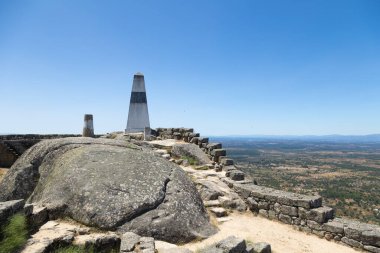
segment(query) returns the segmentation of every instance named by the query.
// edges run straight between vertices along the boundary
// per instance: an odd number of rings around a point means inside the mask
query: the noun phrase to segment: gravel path
[[[315,235],[311,235],[294,229],[289,225],[283,224],[273,221],[248,213],[241,214],[235,213],[227,217],[232,219],[219,225],[220,231],[213,236],[203,241],[191,243],[181,246],[195,251],[196,250],[221,240],[231,235],[235,235],[250,241],[253,242],[266,242],[271,244],[272,250],[273,253],[324,253],[328,252],[341,253],[351,253],[360,252],[362,251],[355,250],[347,246],[341,245],[335,242],[328,241],[320,238]]]

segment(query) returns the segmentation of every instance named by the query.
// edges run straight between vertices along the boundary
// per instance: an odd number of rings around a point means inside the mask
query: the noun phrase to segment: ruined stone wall
[[[48,135],[39,135],[29,134],[27,135],[0,135],[0,167],[7,168],[11,167],[16,160],[29,148],[40,141],[44,139],[51,139],[69,137],[78,137],[82,135],[60,135],[56,134]]]
[[[209,143],[209,138],[205,137],[200,137],[200,133],[194,133],[194,130],[190,128],[157,128],[154,132],[157,139],[174,139],[196,144],[208,155],[215,164],[215,168],[226,171],[227,178],[223,181],[232,189],[245,201],[251,211],[261,216],[294,226],[297,229],[308,233],[312,233],[328,240],[333,240],[346,245],[375,253],[380,253],[380,226],[364,223],[349,219],[336,218],[334,209],[323,205],[322,197],[305,195],[278,190],[263,186],[258,186],[255,182],[245,179],[244,173],[235,166],[233,160],[227,157],[227,153],[220,143]]]

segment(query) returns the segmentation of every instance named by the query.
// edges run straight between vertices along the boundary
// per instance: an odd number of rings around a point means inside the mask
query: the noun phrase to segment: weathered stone
[[[211,155],[219,157],[222,156],[226,156],[226,150],[224,149],[214,149],[211,151]]]
[[[199,137],[194,137],[190,139],[190,143],[192,143],[196,145],[198,145],[198,143]]]
[[[259,210],[257,201],[255,200],[251,197],[247,198],[247,203],[250,210],[254,212],[258,212]]]
[[[306,213],[306,219],[315,221],[321,224],[326,222],[330,219],[333,219],[334,217],[334,209],[329,207],[324,207],[326,206],[312,209]]]
[[[325,236],[325,239],[329,240],[329,241],[333,239],[335,237],[330,233],[326,232],[324,238]]]
[[[23,208],[23,211],[24,215],[28,217],[32,215],[34,206],[31,204],[25,204]]]
[[[293,224],[299,226],[297,225],[301,225],[301,219],[296,217],[292,217],[293,223]]]
[[[321,238],[323,238],[325,234],[325,231],[313,230],[312,229],[312,233],[316,235]]]
[[[232,180],[236,181],[240,181],[244,180],[245,176],[244,172],[243,172],[239,170],[234,170],[232,171],[231,171],[229,176]]]
[[[290,206],[284,205],[283,204],[280,208],[280,212],[283,214],[290,215],[288,216],[293,216],[297,217],[298,215],[298,211],[297,207]]]
[[[363,248],[363,246],[360,242],[353,239],[350,239],[346,237],[344,237],[340,240],[344,243],[356,248]]]
[[[76,230],[78,227],[74,225],[66,223],[59,223],[55,221],[50,221],[43,225],[38,232],[31,236],[23,250],[20,252],[25,253],[40,253],[47,252],[47,250],[56,246],[65,246],[69,245],[73,241]]]
[[[225,239],[221,241],[216,244],[216,247],[223,250],[223,252],[230,253],[244,253],[244,252],[246,248],[246,244],[244,239],[239,238],[235,236],[230,236]]]
[[[333,233],[339,234],[343,234],[344,232],[344,230],[343,223],[336,219],[334,220],[333,220],[323,224],[322,227],[323,230]]]
[[[46,207],[40,207],[35,205],[30,219],[29,220],[30,225],[32,229],[36,229],[43,225],[43,224],[47,222],[48,218],[48,214],[47,209]]]
[[[204,201],[204,206],[207,207],[217,207],[221,205],[220,201],[217,199],[213,200],[208,200]]]
[[[362,244],[366,244],[370,245],[380,247],[380,227],[377,229],[365,231],[362,232],[361,237],[361,241],[364,243]]]
[[[261,209],[269,210],[269,203],[265,201],[259,201],[258,204],[258,208]]]
[[[223,166],[227,166],[234,165],[234,161],[232,159],[225,157],[221,158],[220,157],[220,161]]]
[[[380,248],[372,246],[366,245],[364,245],[364,249],[370,252],[375,253],[380,253]]]
[[[223,196],[224,194],[222,190],[214,183],[208,180],[198,180],[197,183],[197,187],[202,199],[205,200],[217,200],[219,196]]]
[[[222,217],[227,216],[227,212],[226,209],[219,207],[214,207],[210,209],[211,213],[215,214],[216,217]]]
[[[212,150],[216,149],[220,149],[222,148],[222,144],[218,143],[208,143],[206,147],[207,149]]]
[[[14,200],[2,202],[0,202],[0,223],[6,221],[9,217],[18,212],[22,210],[24,206],[25,202],[23,199],[18,199],[20,200]]]
[[[76,236],[73,242],[73,245],[83,246],[84,248],[88,249],[90,248],[96,252],[106,252],[111,251],[114,249],[118,248],[120,244],[120,239],[118,235],[115,233],[109,232],[107,233],[96,233],[81,235]]]
[[[120,251],[121,253],[130,252],[134,250],[136,245],[137,245],[141,237],[138,235],[132,232],[127,232],[123,234],[121,238]]]
[[[311,220],[307,220],[307,226],[314,230],[316,230],[321,231],[322,230],[322,226],[317,222]]]
[[[145,253],[155,253],[155,249],[154,238],[150,237],[141,237],[139,241],[139,248],[140,252]]]
[[[263,209],[260,209],[259,211],[259,215],[260,215],[267,218],[269,217],[268,211]]]
[[[84,224],[105,229],[114,229],[122,232],[131,231],[144,236],[154,236],[158,239],[174,242],[186,242],[202,236],[207,237],[216,231],[208,221],[208,216],[199,194],[191,180],[187,177],[186,173],[176,165],[156,156],[150,151],[144,150],[124,141],[88,138],[66,138],[40,142],[24,153],[14,165],[0,184],[0,198],[10,198],[21,195],[40,206],[46,206],[51,217],[67,216]]]
[[[189,143],[178,143],[173,146],[172,151],[172,155],[175,156],[184,158],[185,157],[190,157],[194,159],[198,165],[205,165],[211,163],[210,159],[207,156],[199,147],[193,144]]]
[[[270,211],[269,209],[268,214],[269,219],[277,219],[277,217],[275,211],[271,210]]]
[[[278,219],[284,223],[288,224],[292,224],[292,218],[290,216],[286,215],[280,213],[278,217]]]
[[[305,226],[301,226],[300,229],[302,231],[307,233],[311,233],[312,231],[309,227]]]
[[[209,141],[209,138],[207,137],[199,137],[198,142],[199,143],[206,143],[206,145]]]
[[[256,253],[271,253],[271,245],[267,243],[263,242],[258,242],[260,243],[256,243],[252,245],[253,247],[253,252]]]

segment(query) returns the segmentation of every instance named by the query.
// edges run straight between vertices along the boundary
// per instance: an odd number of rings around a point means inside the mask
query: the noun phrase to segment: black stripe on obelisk
[[[146,92],[132,92],[131,95],[130,103],[147,103]]]

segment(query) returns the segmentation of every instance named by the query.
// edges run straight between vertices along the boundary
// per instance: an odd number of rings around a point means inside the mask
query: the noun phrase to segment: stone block
[[[255,253],[271,253],[271,245],[267,243],[263,242],[258,242],[260,243],[256,243],[252,245],[253,251]]]
[[[216,217],[223,217],[227,216],[227,213],[226,209],[225,209],[221,207],[213,207],[215,208],[211,208],[210,211],[214,214],[215,214]]]
[[[241,181],[245,179],[245,175],[244,172],[243,172],[239,170],[232,170],[230,173],[229,177],[233,180],[236,181]]]
[[[278,217],[279,220],[284,223],[288,224],[292,224],[292,218],[290,216],[286,215],[280,213]]]
[[[209,138],[207,137],[199,137],[198,142],[199,143],[206,143],[207,144],[209,142]],[[206,147],[207,145],[204,146]]]
[[[347,238],[348,237],[344,237],[340,240],[344,243],[353,247],[358,248],[363,248],[363,246],[360,242],[353,239]]]
[[[247,199],[249,197],[252,190],[252,186],[249,184],[234,184],[233,187],[234,191],[241,197],[244,199]]]
[[[380,248],[372,246],[366,245],[364,245],[364,249],[370,252],[375,253],[380,253]]]
[[[364,243],[362,244],[370,245],[378,247],[380,247],[380,226],[378,229],[363,231],[361,235],[361,241]]]
[[[223,166],[227,166],[234,165],[234,163],[233,159],[225,157],[221,157],[220,160],[220,161]]]
[[[18,199],[20,200],[13,200],[4,202],[0,202],[0,222],[2,222],[6,221],[9,217],[18,212],[23,210],[23,209],[25,202],[23,199]]]
[[[136,245],[138,244],[141,237],[138,235],[132,232],[127,232],[123,234],[121,238],[120,252],[123,253],[130,252],[134,250]]]
[[[247,200],[247,204],[250,210],[254,212],[258,212],[259,210],[258,206],[258,202],[256,200],[251,197],[250,197],[245,200]]]
[[[338,220],[336,219],[331,221],[330,221],[322,225],[322,229],[328,232],[339,234],[343,234],[344,232],[344,224]]]
[[[259,201],[258,204],[259,209],[262,209],[269,210],[269,202],[263,201]]]
[[[280,208],[280,212],[283,214],[288,215],[293,217],[297,217],[298,215],[298,208],[296,207],[284,205],[283,204]]]
[[[259,215],[260,215],[267,218],[269,217],[268,211],[263,209],[260,209],[259,211]]]
[[[315,221],[321,224],[326,222],[330,219],[333,219],[334,217],[334,210],[333,208],[324,206],[325,207],[313,208],[315,209],[310,209],[310,211],[306,212],[306,219]]]
[[[307,226],[312,229],[315,230],[321,231],[322,229],[321,225],[317,222],[312,220],[307,220]]]
[[[222,144],[220,143],[208,143],[206,147],[207,149],[211,150],[218,149],[222,149]]]
[[[211,155],[219,157],[222,156],[226,156],[226,150],[224,149],[214,149],[211,151]]]
[[[216,244],[216,248],[222,249],[224,251],[222,252],[235,253],[242,253],[244,252],[246,248],[246,244],[244,239],[239,238],[235,236],[230,236],[225,239],[217,243]]]

